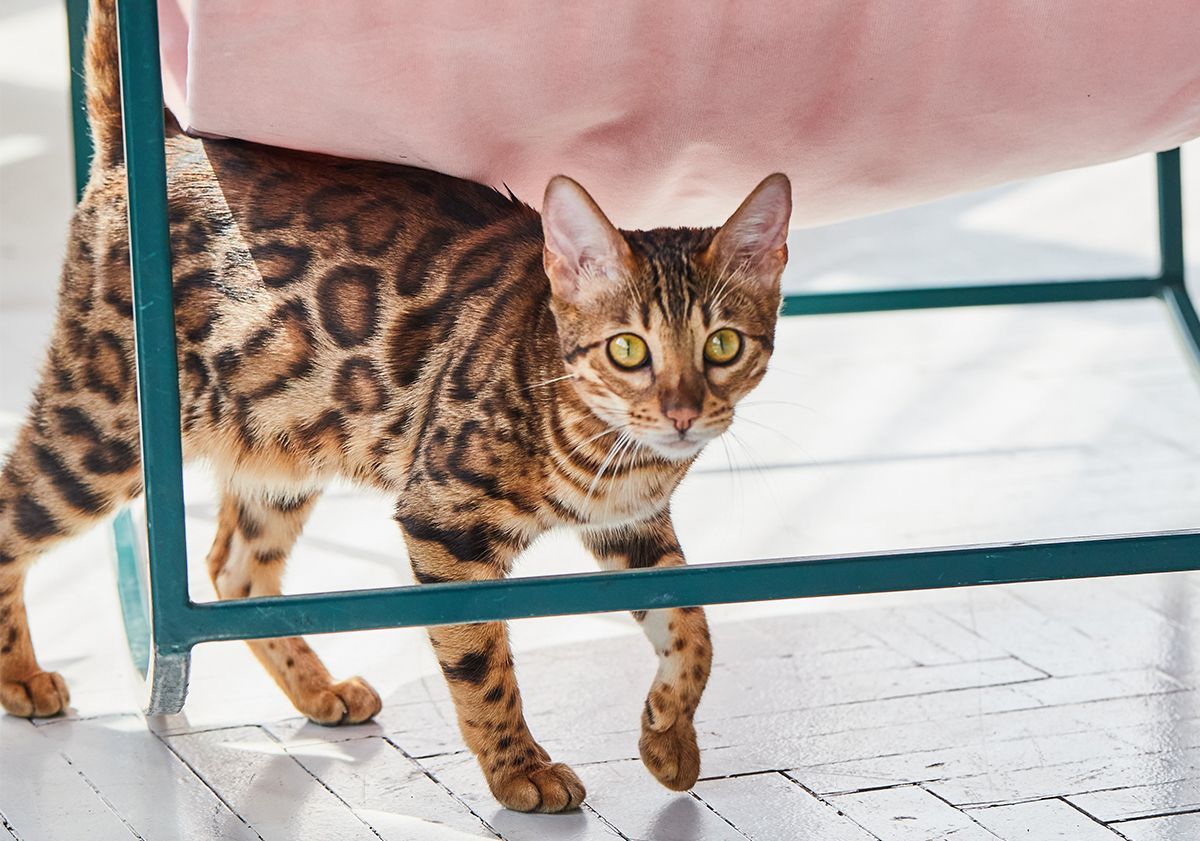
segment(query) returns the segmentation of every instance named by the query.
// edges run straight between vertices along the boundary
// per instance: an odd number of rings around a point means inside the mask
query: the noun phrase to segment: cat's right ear
[[[633,256],[628,244],[591,197],[577,182],[560,174],[551,180],[546,189],[542,210],[542,223],[544,235],[544,266],[556,299],[577,306],[610,289],[633,270]]]

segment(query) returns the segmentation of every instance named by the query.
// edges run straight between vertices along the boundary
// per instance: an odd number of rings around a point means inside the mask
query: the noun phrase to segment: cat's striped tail
[[[123,139],[115,0],[91,0],[89,4],[88,23],[85,45],[85,78],[87,107],[94,149],[93,168],[110,168],[123,162]]]

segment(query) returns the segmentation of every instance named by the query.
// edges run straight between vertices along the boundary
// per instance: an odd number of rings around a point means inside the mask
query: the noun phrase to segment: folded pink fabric
[[[760,178],[779,169],[793,178],[797,226],[871,213],[1005,181],[1167,148],[1200,135],[1200,3],[1195,0],[805,0],[747,3],[718,0],[579,0],[555,4],[503,0],[362,0],[301,4],[288,0],[160,0],[168,103],[187,130],[345,156],[414,164],[496,185],[505,184],[536,205],[549,177],[562,171],[582,182],[621,227],[716,223],[724,219]]]

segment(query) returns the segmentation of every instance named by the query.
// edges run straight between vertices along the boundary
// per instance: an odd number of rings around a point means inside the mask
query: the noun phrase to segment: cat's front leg
[[[552,762],[546,751],[534,739],[525,721],[505,622],[486,622],[477,624],[431,627],[428,632],[436,655],[451,692],[464,741],[476,757],[496,799],[506,807],[520,811],[559,812],[577,808],[587,795],[583,784],[567,765]],[[435,523],[425,519],[425,514],[406,513],[402,508],[398,516],[404,532],[415,576],[421,583],[482,580],[504,577],[515,554],[523,547],[486,522]]]
[[[664,786],[681,791],[691,788],[699,776],[700,760],[693,719],[711,669],[712,648],[704,611],[699,606],[634,612],[635,616],[659,657],[659,668],[643,709],[639,748],[644,764]],[[685,561],[667,511],[648,521],[619,529],[588,531],[583,534],[585,543],[603,567],[611,569],[631,569],[682,565]]]

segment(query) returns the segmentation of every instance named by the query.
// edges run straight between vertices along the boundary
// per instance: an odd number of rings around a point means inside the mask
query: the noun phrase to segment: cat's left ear
[[[579,305],[619,283],[633,268],[633,257],[628,243],[585,190],[574,180],[560,175],[552,179],[547,186],[542,211],[542,221],[545,245],[544,264],[555,298],[573,305]]]
[[[775,173],[764,179],[718,231],[703,258],[720,273],[735,271],[770,288],[774,288],[787,262],[787,239],[792,207],[792,194],[790,182],[786,175]]]

